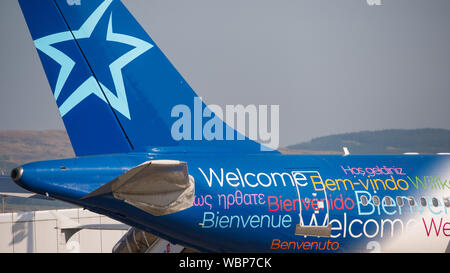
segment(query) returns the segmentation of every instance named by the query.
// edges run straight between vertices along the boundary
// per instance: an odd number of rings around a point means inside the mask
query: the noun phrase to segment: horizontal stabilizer
[[[174,213],[188,208],[193,205],[194,197],[194,181],[191,175],[189,176],[186,163],[172,160],[156,160],[152,161],[148,161],[130,170],[99,188],[91,193],[82,198],[85,199],[107,194],[111,193],[116,198],[145,211],[153,215],[158,216]]]

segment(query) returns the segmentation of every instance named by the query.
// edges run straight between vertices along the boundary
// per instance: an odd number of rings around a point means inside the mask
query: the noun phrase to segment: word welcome
[[[264,194],[259,193],[261,194],[254,193],[250,194],[244,193],[244,195],[241,191],[237,190],[234,194],[218,194],[218,205],[224,207],[224,209],[229,209],[229,207],[235,205],[239,206],[243,205],[247,206],[252,205],[262,205],[265,203]]]
[[[248,186],[254,188],[259,186],[264,187],[278,186],[281,185],[285,187],[289,185],[295,187],[296,185],[301,186],[306,186],[307,182],[304,175],[300,171],[284,172],[281,173],[277,172],[268,173],[262,172],[256,173],[250,172],[242,173],[239,168],[234,169],[237,171],[229,171],[225,172],[223,168],[220,168],[220,172],[216,173],[212,168],[209,168],[209,176],[204,172],[202,168],[198,168],[204,177],[209,187],[213,186],[214,182],[221,187],[223,187],[225,183],[232,187],[244,187]]]
[[[439,235],[441,234],[447,237],[450,237],[450,222],[443,222],[443,218],[440,218],[439,225],[440,226],[437,226],[434,220],[434,218],[431,219],[429,226],[428,227],[427,223],[424,218],[422,218],[422,222],[423,222],[427,237],[431,237],[429,236],[432,235],[432,230],[434,230],[434,235],[437,237],[441,236]],[[442,230],[442,234],[441,232]]]
[[[448,215],[448,197],[443,197],[442,201],[436,198],[436,206],[433,205],[433,201],[427,203],[425,206],[421,205],[417,205],[413,196],[397,196],[395,199],[389,196],[386,196],[381,200],[377,197],[366,191],[355,191],[355,198],[357,201],[357,209],[359,215],[379,215],[383,214],[391,216],[396,215],[402,215],[409,211],[410,216],[417,212],[421,215],[426,212],[428,212],[434,215]],[[427,198],[423,197],[424,199],[433,200],[432,196]],[[363,202],[363,197],[366,201]]]
[[[313,242],[305,241],[300,242],[296,241],[282,241],[278,239],[273,239],[271,245],[270,249],[294,250],[311,251],[328,251],[332,250],[334,251],[338,250],[340,246],[338,242],[332,242],[329,240],[323,242],[311,241]]]
[[[361,218],[349,217],[345,211],[343,216],[337,217],[329,221],[332,226],[332,231],[331,238],[339,238],[337,237],[346,238],[348,237],[353,238],[358,238],[362,237],[369,238],[373,238],[377,237],[382,238],[386,236],[393,238],[395,234],[403,234],[405,231],[410,229],[418,224],[415,219],[410,219],[405,222],[403,219],[397,218],[392,219],[386,218],[374,219],[376,218]],[[328,223],[328,213],[322,223],[318,223],[315,213],[313,214],[309,222],[308,226],[319,226],[317,225],[326,226]]]
[[[367,168],[357,167],[351,167],[349,166],[345,167],[341,165],[341,169],[343,170],[346,175],[360,175],[365,176],[366,174],[370,176],[381,175],[407,175],[403,172],[403,168],[398,168],[382,166],[383,167],[376,166],[372,168],[368,167]]]
[[[368,178],[364,180],[359,178],[356,182],[347,178],[343,179],[333,179],[329,178],[324,181],[320,179],[312,179],[317,177],[311,177],[312,182],[314,187],[316,191],[322,191],[326,189],[328,191],[339,191],[343,190],[348,191],[351,187],[351,190],[355,191],[355,186],[365,190],[370,190],[377,191],[381,189],[394,191],[401,190],[406,191],[409,189],[409,185],[407,181],[403,179],[395,179],[391,175],[390,178],[382,179],[372,179]]]
[[[355,207],[355,203],[352,199],[348,197],[344,199],[341,193],[339,197],[333,199],[330,194],[328,199],[324,198],[320,200],[316,198],[311,199],[307,198],[303,199],[284,199],[280,196],[281,197],[273,196],[268,196],[268,209],[270,212],[279,211],[290,211],[305,210],[307,211],[311,209],[315,211],[327,208],[327,210],[351,210]],[[327,204],[325,206],[320,204]]]

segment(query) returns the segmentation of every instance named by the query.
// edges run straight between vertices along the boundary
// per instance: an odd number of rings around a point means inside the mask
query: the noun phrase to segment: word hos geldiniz
[[[346,175],[360,175],[365,176],[366,174],[370,176],[381,175],[406,175],[406,173],[404,173],[403,168],[389,167],[383,166],[380,168],[379,166],[362,168],[364,167],[355,167],[347,166],[345,167],[341,165],[341,169],[343,170]]]

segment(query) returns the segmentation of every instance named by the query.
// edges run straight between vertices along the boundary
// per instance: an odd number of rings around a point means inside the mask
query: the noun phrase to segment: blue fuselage
[[[449,208],[450,188],[450,157],[443,155],[370,156],[348,155],[297,155],[181,154],[131,153],[118,155],[92,156],[32,163],[23,166],[23,174],[18,184],[29,190],[75,204],[105,215],[177,243],[204,251],[221,252],[355,252],[378,251],[411,251],[423,249],[423,241],[437,240],[443,243],[433,245],[432,251],[441,251],[440,247],[448,242],[450,231]],[[187,162],[189,175],[195,179],[195,198],[193,206],[185,210],[165,216],[154,216],[115,198],[110,194],[87,199],[81,199],[86,195],[143,162],[158,159],[173,159]],[[300,223],[305,226],[321,226],[332,225],[331,237],[295,235],[296,226]],[[420,240],[410,240],[406,245],[401,239],[406,236],[418,236]]]

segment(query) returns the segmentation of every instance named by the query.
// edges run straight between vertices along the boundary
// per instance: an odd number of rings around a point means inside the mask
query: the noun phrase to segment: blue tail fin
[[[176,105],[184,105],[193,110],[196,94],[172,65],[154,42],[119,0],[19,0],[20,5],[37,49],[76,155],[84,155],[108,153],[124,153],[132,151],[144,151],[150,147],[193,146],[220,147],[235,151],[257,152],[261,150],[261,145],[245,137],[243,140],[223,140],[227,130],[223,130],[223,138],[211,140],[175,140],[171,133],[171,127],[174,122],[171,112]],[[229,128],[221,121],[224,128]],[[240,133],[233,131],[236,136]],[[201,102],[203,110],[205,105]]]

